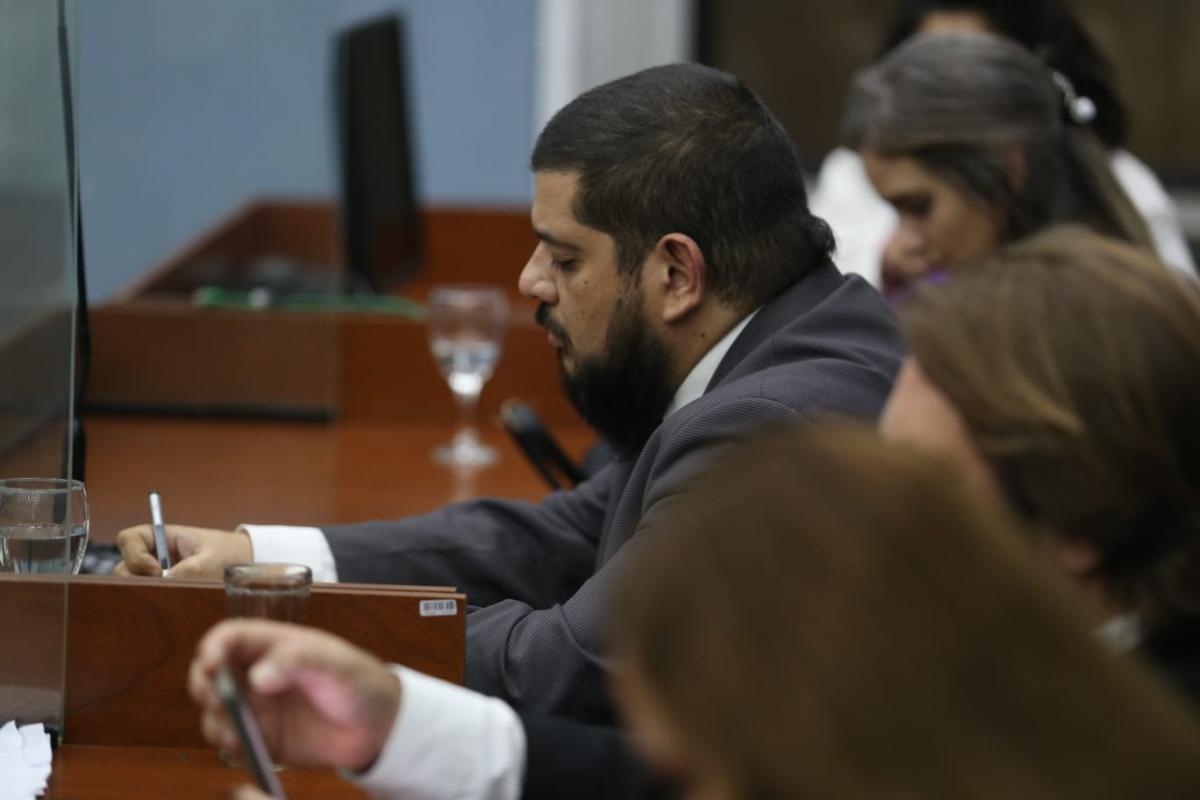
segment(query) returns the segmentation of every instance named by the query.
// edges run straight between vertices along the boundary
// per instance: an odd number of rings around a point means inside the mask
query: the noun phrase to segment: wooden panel
[[[65,745],[56,751],[48,792],[43,796],[48,800],[158,800],[165,797],[181,800],[228,800],[233,787],[253,782],[247,771],[227,768],[221,764],[214,750],[158,747],[112,747]],[[336,800],[368,797],[332,771],[288,769],[279,774],[286,793],[291,800]]]
[[[240,206],[211,229],[185,245],[120,294],[118,302],[129,302],[151,295],[189,294],[195,287],[197,274],[204,274],[203,263],[225,265],[233,272],[246,269],[257,259],[267,256],[283,257],[316,267],[338,268],[342,262],[338,208],[326,201],[270,198]],[[536,244],[525,208],[430,207],[421,211],[424,256],[421,275],[412,289],[403,287],[399,293],[418,296],[429,284],[449,282],[482,282],[515,286],[516,277]]]
[[[20,642],[20,658],[0,658],[0,684],[46,688],[59,687],[66,600],[65,576],[21,576],[0,573],[0,627],[7,643],[15,649],[15,643]]]
[[[343,332],[342,413],[345,420],[389,420],[420,423],[427,422],[451,424],[458,415],[448,386],[439,374],[430,355],[425,328],[418,323],[371,317],[346,317]],[[496,372],[485,386],[478,410],[481,419],[497,418],[501,402],[511,397],[519,396],[538,411],[548,423],[558,426],[579,426],[583,423],[564,395],[554,350],[548,345],[546,332],[532,322],[532,311],[527,307],[517,308],[518,317],[506,336]]]
[[[213,227],[187,243],[115,297],[114,304],[134,302],[149,296],[188,296],[198,285],[209,284],[221,285],[223,279],[235,279],[262,258],[285,258],[303,264],[335,270],[340,263],[336,214],[328,202],[291,200],[283,202],[252,202],[237,208]]]
[[[453,428],[450,424],[401,425],[382,423],[313,423],[108,416],[86,418],[89,441],[88,484],[93,541],[111,541],[122,528],[148,523],[147,491],[155,489],[161,493],[167,522],[231,529],[244,522],[320,525],[394,518],[425,512],[451,502],[485,495],[537,501],[549,491],[503,431],[485,425],[484,440],[500,449],[501,462],[486,469],[457,471],[432,463],[429,453],[450,438]],[[588,428],[555,428],[568,452],[579,458],[595,439]]]
[[[12,719],[27,721],[56,721],[61,719],[62,673],[67,591],[63,576],[18,576],[0,573],[0,631],[4,631],[3,655],[0,659],[0,723]]]
[[[1192,101],[1200,90],[1200,51],[1196,46],[1200,36],[1200,15],[1195,0],[1150,0],[1134,14],[1126,0],[1075,0],[1071,3],[1114,64],[1118,88],[1130,114],[1130,150],[1150,163],[1194,181],[1200,180],[1200,154],[1195,146],[1200,133],[1200,108]]]
[[[215,582],[84,577],[73,579],[70,586],[66,669],[65,740],[73,744],[178,747],[202,746],[195,708],[186,693],[186,671],[200,637],[225,615],[224,588]],[[351,592],[344,589],[329,591],[317,584],[309,604],[307,623],[333,632],[388,661],[401,663],[452,682],[462,682],[466,598],[441,591],[423,592],[378,588]],[[421,617],[418,610],[420,599],[449,596],[459,600],[457,616]]]
[[[741,76],[779,117],[812,164],[837,144],[845,99],[853,73],[874,57],[895,4],[882,0],[757,0],[753,2],[703,0],[705,61]],[[1130,149],[1152,165],[1194,181],[1200,178],[1200,155],[1194,145],[1200,133],[1200,106],[1190,101],[1200,89],[1200,17],[1195,0],[1146,0],[1134,13],[1128,0],[1068,0],[1067,4],[1113,63],[1118,90],[1126,103],[1131,119]]]
[[[275,408],[279,413],[318,416],[340,406],[343,419],[452,422],[457,414],[448,387],[437,372],[429,352],[426,331],[420,322],[379,315],[326,316],[307,314],[278,314],[265,318],[256,313],[214,309],[198,310],[178,301],[146,301],[110,308],[93,319],[93,341],[103,357],[97,359],[88,392],[92,408],[186,410],[195,411]],[[514,323],[506,338],[500,362],[481,399],[480,414],[494,416],[504,399],[519,395],[554,424],[582,424],[562,391],[556,358],[543,329],[532,323],[532,306],[516,305]]]
[[[95,357],[87,396],[92,406],[137,410],[148,407],[162,411],[184,409],[195,412],[275,409],[278,413],[315,416],[332,414],[337,406],[338,389],[339,327],[337,317],[307,314],[276,314],[267,319],[258,313],[218,309],[196,309],[184,301],[144,301],[113,306],[91,315]]]
[[[869,60],[878,45],[891,3],[886,0],[757,0],[753,3],[706,0],[705,39],[708,63],[740,76],[780,119],[798,145],[802,154],[813,163],[838,142],[844,99],[853,71]]]
[[[351,393],[347,413],[372,418],[402,418],[412,410],[418,419],[449,419],[451,402],[397,403],[385,390],[405,381],[412,365],[433,369],[419,324],[391,315],[321,314],[194,307],[190,294],[201,285],[236,286],[262,262],[282,259],[334,277],[339,263],[337,210],[329,203],[273,200],[244,206],[197,240],[187,244],[112,301],[92,311],[93,367],[88,399],[89,408],[328,417],[339,412],[341,392]],[[525,209],[428,209],[422,214],[426,250],[421,275],[397,293],[421,302],[435,283],[486,282],[506,287],[521,320],[531,321],[533,305],[519,297],[515,284],[534,243]],[[541,340],[527,376],[508,358],[496,379],[502,385],[486,396],[500,399],[527,389],[536,396],[550,386],[558,398],[556,368],[545,338],[531,330],[513,333],[512,356],[531,349],[527,343]],[[566,404],[552,399],[546,409],[554,419],[574,419]],[[344,373],[338,370],[342,359],[352,362]]]
[[[528,208],[507,209],[487,208],[430,208],[423,213],[426,252],[421,281],[426,284],[441,282],[481,282],[515,287],[517,277],[538,242],[532,233]]]

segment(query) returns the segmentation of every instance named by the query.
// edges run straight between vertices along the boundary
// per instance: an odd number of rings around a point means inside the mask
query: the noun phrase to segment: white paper
[[[4,776],[0,784],[0,800],[31,800],[42,795],[46,790],[51,771],[52,756],[49,736],[40,723],[18,727],[13,721],[0,727],[0,775]]]

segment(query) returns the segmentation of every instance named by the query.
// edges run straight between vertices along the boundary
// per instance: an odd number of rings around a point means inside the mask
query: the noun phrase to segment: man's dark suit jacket
[[[720,363],[703,396],[666,417],[636,458],[616,461],[571,491],[553,493],[540,504],[487,499],[448,506],[427,515],[391,522],[375,522],[325,528],[341,581],[457,585],[474,605],[467,622],[466,685],[473,689],[500,697],[520,709],[590,720],[610,719],[603,680],[606,607],[613,578],[640,543],[635,533],[676,498],[699,468],[727,443],[762,427],[791,420],[809,422],[833,415],[873,419],[880,411],[898,370],[903,346],[894,318],[879,294],[858,277],[843,277],[831,263],[822,264],[764,306],[742,331]]]
[[[521,718],[526,740],[526,761],[521,800],[559,800],[564,797],[573,800],[665,800],[679,795],[667,781],[653,775],[631,750],[628,737],[616,728],[524,713]]]

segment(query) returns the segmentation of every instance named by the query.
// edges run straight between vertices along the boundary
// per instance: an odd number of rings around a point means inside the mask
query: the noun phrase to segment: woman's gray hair
[[[855,77],[843,122],[842,139],[846,145],[890,157],[908,157],[999,212],[1007,239],[1016,239],[1057,222],[1078,222],[1146,247],[1151,241],[1144,222],[1113,176],[1106,151],[1092,133],[1069,120],[1064,97],[1047,69],[1033,54],[1012,41],[985,33],[917,36]],[[1019,176],[1014,177],[1013,146],[1025,157]]]

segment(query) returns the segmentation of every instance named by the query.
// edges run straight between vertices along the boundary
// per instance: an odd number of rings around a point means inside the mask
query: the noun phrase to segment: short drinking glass
[[[224,571],[227,616],[261,618],[301,624],[305,618],[312,585],[312,574],[310,568],[301,565],[272,563],[254,563],[227,566]]]
[[[305,618],[312,585],[311,568],[301,565],[263,562],[226,566],[224,573],[227,616],[261,618],[293,623],[302,623]],[[218,756],[226,766],[240,768],[245,766],[242,756],[219,747]],[[276,771],[287,769],[285,765],[276,763]]]
[[[434,451],[435,461],[452,466],[484,466],[494,463],[498,457],[496,450],[482,443],[473,421],[475,408],[483,387],[492,374],[500,356],[502,340],[508,323],[509,309],[505,293],[495,286],[447,285],[434,288],[430,293],[426,312],[431,351],[439,370],[450,386],[459,411],[459,428],[452,440]]]
[[[89,528],[88,506],[84,484],[76,480],[52,478],[13,478],[0,480],[0,573],[38,574],[55,573],[78,573],[85,552]]]

